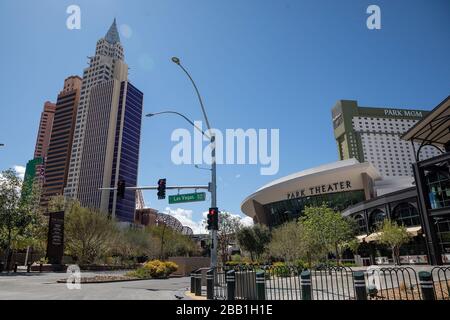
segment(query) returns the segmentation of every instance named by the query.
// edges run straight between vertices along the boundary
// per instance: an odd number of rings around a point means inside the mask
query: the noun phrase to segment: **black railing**
[[[373,269],[369,268],[366,272],[366,276],[368,287],[369,297],[370,299],[387,300],[422,300],[422,298],[417,271],[410,267],[383,267]]]
[[[438,300],[450,300],[450,267],[436,267],[431,270],[433,281],[433,282],[435,297]]]
[[[360,299],[379,300],[449,300],[450,284],[450,267],[434,267],[430,272],[424,271],[419,272],[411,267],[370,267],[366,270],[356,271],[349,267],[337,266],[323,266],[309,270],[294,266],[254,265],[239,265],[237,266],[223,266],[210,271],[214,276],[208,285],[213,286],[210,290],[213,299],[254,300],[352,300]]]

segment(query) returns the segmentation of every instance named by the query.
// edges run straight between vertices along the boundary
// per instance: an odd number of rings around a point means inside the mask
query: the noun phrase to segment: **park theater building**
[[[276,180],[264,186],[248,197],[242,202],[241,207],[242,212],[253,218],[255,223],[261,223],[273,227],[277,226],[300,216],[305,207],[325,204],[334,209],[341,211],[352,205],[373,198],[377,195],[376,182],[382,178],[373,165],[369,163],[360,163],[355,159],[348,159],[302,171]]]

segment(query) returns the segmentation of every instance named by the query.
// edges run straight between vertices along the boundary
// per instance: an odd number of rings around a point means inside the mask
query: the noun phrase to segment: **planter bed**
[[[101,283],[120,282],[131,281],[150,280],[153,278],[141,278],[122,275],[97,275],[99,276],[85,277],[81,277],[81,284],[87,284],[92,283],[90,284]],[[62,280],[57,280],[57,283],[66,283],[68,279],[60,279]]]

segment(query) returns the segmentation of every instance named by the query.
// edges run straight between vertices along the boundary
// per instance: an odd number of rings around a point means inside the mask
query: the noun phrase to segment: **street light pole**
[[[215,136],[210,134],[210,136],[203,132],[200,128],[195,125],[193,121],[192,121],[184,115],[178,112],[170,111],[161,111],[163,112],[151,113],[147,114],[146,117],[152,117],[157,115],[166,114],[174,114],[180,116],[186,120],[189,124],[193,125],[195,129],[199,130],[202,134],[211,140],[211,145],[214,146],[212,149],[212,165],[211,169],[206,169],[211,171],[212,176],[211,178],[211,182],[208,187],[211,194],[211,207],[216,207],[217,203],[216,202],[216,173],[215,152],[215,145],[213,145]],[[212,243],[211,248],[211,267],[217,267],[217,230],[211,230]],[[205,169],[200,167],[196,166],[196,168]]]
[[[172,57],[172,61],[180,67],[190,80],[196,92],[202,111],[208,130],[210,136],[211,152],[211,184],[210,188],[211,198],[211,207],[217,207],[217,196],[216,192],[217,188],[216,183],[216,166],[215,135],[212,133],[211,128],[204,106],[200,93],[193,79],[189,73],[184,67],[181,63],[180,59],[176,57]],[[211,267],[217,267],[217,243],[218,245],[217,236],[217,230],[212,230],[211,233],[212,240],[211,261]]]

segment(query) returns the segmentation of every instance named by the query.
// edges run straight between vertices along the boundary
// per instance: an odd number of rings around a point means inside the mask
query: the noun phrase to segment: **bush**
[[[306,261],[301,260],[297,260],[296,262],[295,260],[295,267],[296,267],[301,270],[308,269],[308,263],[304,262]]]
[[[129,272],[125,274],[127,275],[127,276],[140,278],[141,279],[150,279],[151,277],[149,270],[145,268],[142,267],[135,270]]]
[[[151,278],[166,278],[171,274],[177,270],[178,270],[178,265],[172,262],[163,262],[159,260],[153,260],[144,264],[143,268],[147,270]]]
[[[271,268],[270,269],[271,273],[276,276],[281,277],[287,277],[291,276],[291,269],[283,262],[275,262]]]
[[[227,266],[231,266],[231,267],[235,266],[244,265],[246,264],[239,262],[241,261],[229,261],[225,262],[226,267]]]
[[[167,277],[178,269],[178,265],[172,262],[165,262],[158,260],[152,260],[144,264],[144,266],[133,271],[127,273],[126,275],[143,279],[157,278],[159,279],[163,278],[167,278]]]
[[[237,254],[231,256],[231,261],[236,262],[242,262],[242,258],[241,255]]]

